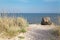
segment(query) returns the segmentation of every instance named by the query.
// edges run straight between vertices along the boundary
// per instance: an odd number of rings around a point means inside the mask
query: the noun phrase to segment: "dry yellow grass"
[[[25,18],[20,17],[16,18],[12,18],[4,17],[5,18],[0,17],[0,34],[3,33],[1,36],[9,37],[7,36],[11,37],[15,36],[22,32],[24,33],[26,30],[27,25],[28,26],[27,20],[23,19]]]

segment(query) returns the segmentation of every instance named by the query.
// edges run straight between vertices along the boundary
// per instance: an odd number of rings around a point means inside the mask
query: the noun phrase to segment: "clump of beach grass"
[[[13,37],[21,33],[25,33],[26,31],[27,26],[28,28],[28,24],[27,20],[21,17],[14,18],[8,17],[3,17],[5,18],[0,17],[0,34],[3,33],[1,36],[9,37]]]
[[[60,26],[58,26],[54,28],[51,33],[55,36],[59,37],[60,35]]]

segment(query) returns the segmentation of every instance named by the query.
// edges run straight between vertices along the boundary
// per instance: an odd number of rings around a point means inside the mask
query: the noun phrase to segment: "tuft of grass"
[[[24,29],[19,30],[23,33],[25,33],[27,31]]]

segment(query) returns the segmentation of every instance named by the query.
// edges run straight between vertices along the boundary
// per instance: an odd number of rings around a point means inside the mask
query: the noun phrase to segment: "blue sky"
[[[60,0],[0,0],[0,14],[1,12],[8,13],[6,12],[11,13],[60,13]]]

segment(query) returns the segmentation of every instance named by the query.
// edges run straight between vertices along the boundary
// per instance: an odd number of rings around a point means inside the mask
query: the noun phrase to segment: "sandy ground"
[[[52,31],[49,31],[53,29],[57,26],[53,25],[46,25],[34,24],[30,24],[28,28],[29,31],[27,32],[26,37],[29,37],[26,39],[31,40],[56,40],[56,37],[50,33]]]
[[[30,23],[29,28],[37,29],[44,30],[54,29],[56,26],[54,25],[45,25],[35,24],[31,24]]]
[[[8,39],[4,38],[6,39],[0,38],[0,40],[20,40],[22,39],[18,38],[18,36],[22,36],[21,35],[25,37],[25,38],[21,40],[57,40],[56,37],[49,33],[51,32],[48,30],[51,30],[55,28],[55,25],[46,25],[34,24],[30,24],[28,28],[27,29],[28,31],[24,34],[20,34],[17,36],[11,39]]]

